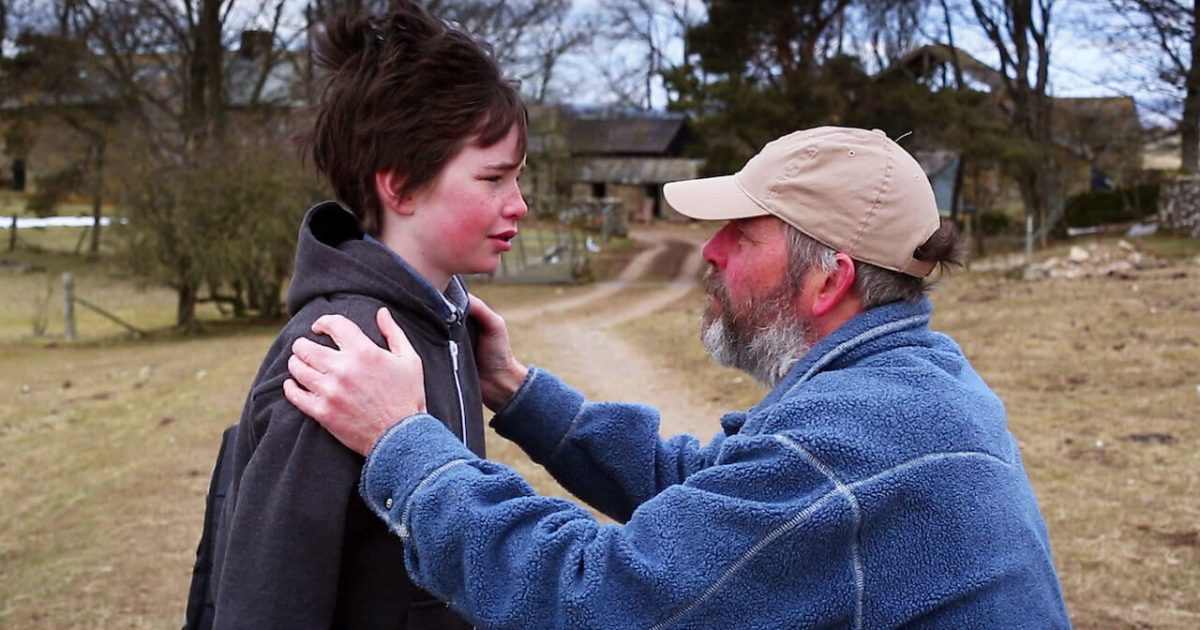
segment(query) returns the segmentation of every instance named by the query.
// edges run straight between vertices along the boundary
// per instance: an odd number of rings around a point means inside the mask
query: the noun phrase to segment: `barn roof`
[[[566,120],[566,135],[572,153],[578,155],[665,155],[684,129],[684,116],[677,114],[647,114],[569,116]]]
[[[680,158],[579,158],[575,159],[571,171],[571,180],[586,182],[590,181],[637,185],[644,184],[662,184],[697,177],[703,160]]]

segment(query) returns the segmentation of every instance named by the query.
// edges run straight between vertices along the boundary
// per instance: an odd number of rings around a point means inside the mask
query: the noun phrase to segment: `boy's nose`
[[[507,203],[504,209],[504,216],[518,220],[528,214],[528,206],[522,194],[517,190],[514,199]]]

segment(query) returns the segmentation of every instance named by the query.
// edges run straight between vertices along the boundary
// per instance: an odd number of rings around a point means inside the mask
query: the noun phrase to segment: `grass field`
[[[80,293],[142,327],[168,327],[175,305],[170,291],[141,289],[106,262],[92,263],[59,254],[24,250],[0,260],[20,260],[36,270],[23,272],[0,266],[0,535],[0,628],[165,628],[180,623],[211,465],[221,430],[238,417],[247,387],[279,325],[241,326],[210,324],[202,335],[181,338],[165,331],[134,341],[105,321],[80,321],[81,344],[31,335],[35,298],[65,270],[75,273]],[[1003,397],[1046,517],[1070,612],[1079,628],[1200,628],[1200,477],[1200,267],[1187,261],[1196,253],[1196,242],[1153,241],[1142,244],[1178,256],[1178,265],[1127,279],[1020,281],[1002,273],[968,273],[950,279],[935,294],[935,326],[957,338],[982,375]],[[666,312],[625,325],[620,332],[652,349],[663,363],[693,374],[699,388],[731,408],[753,404],[762,390],[709,363],[696,340],[697,300],[684,301]],[[496,308],[561,294],[569,288],[478,286]],[[514,449],[489,436],[492,455],[515,464],[541,489],[554,490]],[[47,250],[73,246],[71,234],[47,235]],[[48,334],[62,333],[55,323],[56,306],[49,309]]]

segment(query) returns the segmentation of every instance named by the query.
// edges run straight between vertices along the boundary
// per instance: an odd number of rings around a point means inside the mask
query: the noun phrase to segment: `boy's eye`
[[[500,181],[501,177],[500,175],[487,175],[481,177],[482,180],[490,182],[496,182]]]

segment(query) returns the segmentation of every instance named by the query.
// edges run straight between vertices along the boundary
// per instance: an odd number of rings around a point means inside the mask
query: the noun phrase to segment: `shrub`
[[[84,182],[84,172],[81,166],[77,163],[56,172],[42,176],[36,177],[37,190],[27,198],[26,210],[36,216],[49,216],[53,215],[58,204],[70,194],[79,192],[83,188]]]
[[[985,236],[995,236],[1011,232],[1018,223],[1009,213],[1003,210],[991,209],[978,213],[977,224],[979,231]]]
[[[1139,221],[1157,213],[1159,189],[1158,185],[1148,184],[1106,191],[1102,190],[1084,192],[1067,200],[1066,208],[1061,225],[1065,227],[1092,227],[1105,224]]]

